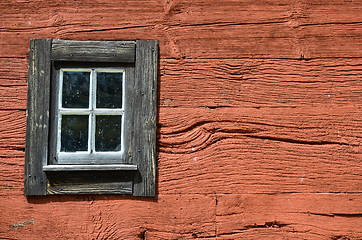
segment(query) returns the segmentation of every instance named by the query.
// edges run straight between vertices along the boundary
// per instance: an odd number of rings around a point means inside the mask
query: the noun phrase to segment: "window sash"
[[[57,129],[57,142],[56,151],[58,164],[106,164],[119,163],[123,155],[125,147],[124,146],[125,139],[124,135],[125,121],[125,110],[124,112],[125,104],[125,96],[126,92],[125,83],[125,69],[121,68],[60,68],[58,76],[58,95],[57,110],[58,114]],[[65,115],[89,115],[88,126],[88,144],[87,151],[65,152],[61,152],[61,137],[62,127],[61,129],[62,117]],[[89,108],[66,108],[62,107],[63,87],[63,72],[90,72],[89,97]],[[121,151],[109,151],[97,152],[95,149],[96,121],[96,116],[116,115],[121,116]],[[122,73],[122,108],[97,108],[96,105],[97,78],[96,77],[98,72]]]

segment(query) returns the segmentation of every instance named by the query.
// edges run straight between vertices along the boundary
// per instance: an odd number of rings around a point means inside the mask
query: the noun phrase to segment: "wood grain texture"
[[[362,78],[360,73],[362,69],[361,59],[322,59],[306,61],[302,60],[278,59],[257,59],[237,60],[233,59],[191,60],[162,60],[160,66],[161,79],[160,84],[160,107],[206,107],[211,108],[220,107],[302,107],[319,105],[326,106],[351,104],[356,105],[356,112],[362,101]]]
[[[1,150],[5,149],[9,151],[14,150],[20,150],[25,151],[26,119],[26,111],[12,111],[10,110],[6,111],[0,110],[0,132],[1,136],[0,141]]]
[[[55,1],[51,4],[38,1],[14,3],[2,7],[1,21],[2,37],[0,43],[1,48],[0,55],[8,57],[24,56],[28,53],[24,45],[30,37],[35,38],[41,38],[50,37],[56,39],[91,40],[108,40],[116,38],[129,40],[140,39],[160,39],[161,58],[298,58],[362,57],[362,51],[360,46],[361,36],[361,6],[360,1],[324,1],[316,3],[302,0],[286,3],[282,1],[245,1],[241,2],[225,1],[222,6],[216,1],[168,1],[142,1],[142,7],[138,1],[119,1],[117,5],[104,2],[76,4],[72,1]],[[17,42],[11,41],[16,36]]]
[[[354,106],[347,105],[342,107],[324,108],[319,107],[291,108],[237,108],[232,111],[228,108],[209,109],[205,108],[161,108],[159,115],[159,135],[158,186],[161,193],[175,194],[248,193],[309,192],[344,192],[355,193],[361,191],[362,174],[361,163],[361,138],[362,134],[360,126],[361,116]],[[13,119],[20,119],[17,121],[8,121],[8,125],[1,131],[7,139],[1,142],[0,147],[11,157],[11,149],[22,149],[21,141],[18,140],[23,134],[25,124],[23,112],[0,111]]]
[[[134,172],[126,171],[99,171],[101,170],[93,171],[73,171],[65,172],[61,171],[55,172],[46,172],[48,180],[47,185],[47,194],[133,194],[133,184],[132,180],[133,178]]]
[[[217,197],[217,236],[221,239],[261,239],[265,238],[272,239],[360,239],[362,235],[362,224],[361,219],[362,215],[361,194],[356,194],[288,194],[279,196],[267,195],[222,195]]]
[[[48,147],[50,100],[50,85],[51,65],[50,61],[51,53],[51,39],[32,39],[30,42],[29,56],[28,79],[27,109],[26,112],[27,116],[26,123],[25,162],[24,193],[26,196],[37,195],[46,195],[46,177],[41,167],[48,164]]]
[[[0,238],[9,239],[309,239],[361,239],[362,134],[360,125],[362,113],[361,59],[362,5],[360,0],[341,1],[337,0],[301,0],[289,1],[247,0],[243,1],[175,0],[59,1],[0,1]],[[26,92],[28,43],[30,38],[45,38],[79,40],[122,40],[151,39],[158,40],[160,48],[159,87],[157,198],[152,201],[142,198],[104,195],[58,196],[25,199],[23,194]]]
[[[275,59],[222,59],[202,60],[198,59],[188,60],[160,59],[159,99],[159,107],[166,107],[250,107],[301,107],[319,105],[332,107],[336,105],[342,106],[346,104],[353,104],[358,109],[362,100],[362,79],[361,74],[362,68],[361,59],[347,59],[338,58],[334,59],[301,60]],[[4,65],[0,77],[1,81],[0,88],[1,97],[0,102],[0,109],[25,109],[26,103],[26,72],[23,68],[27,65],[25,60],[0,58],[0,63]]]
[[[52,40],[52,48],[51,59],[55,61],[73,61],[96,62],[112,62],[135,63],[135,42],[129,41],[80,41],[58,40]]]
[[[215,236],[216,227],[215,222],[215,196],[160,195],[156,201],[136,198],[129,198],[118,196],[97,196],[49,196],[45,199],[35,198],[28,203],[35,207],[28,208],[22,203],[26,199],[17,197],[4,200],[0,207],[2,214],[0,221],[0,238],[25,239],[36,239],[43,238],[62,239],[66,238],[77,239],[142,239],[144,235],[155,233],[163,234],[172,238],[178,237],[184,239],[191,239],[194,233],[201,237]],[[35,224],[29,224],[16,230],[10,226],[33,219]]]
[[[157,85],[158,75],[157,71],[158,67],[158,41],[151,41],[137,40],[136,45],[135,80],[134,87],[132,91],[134,100],[131,111],[134,116],[134,122],[130,124],[130,129],[132,132],[131,148],[132,152],[133,162],[138,165],[138,171],[139,175],[136,175],[134,182],[134,196],[148,196],[152,197],[156,196],[156,157],[157,101]]]
[[[361,114],[355,112],[354,106],[349,107],[339,108],[274,108],[266,109],[240,108],[231,110],[227,108],[209,109],[165,108],[160,110],[160,123],[159,186],[160,192],[177,193],[248,193],[309,192],[360,192],[362,184],[361,151],[361,130],[359,126],[361,121]]]

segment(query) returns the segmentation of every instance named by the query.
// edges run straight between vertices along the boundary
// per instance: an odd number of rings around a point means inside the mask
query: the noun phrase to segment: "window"
[[[29,62],[26,147],[25,162],[25,195],[68,194],[132,194],[136,196],[155,196],[156,129],[157,69],[158,45],[156,41],[79,41],[40,39],[34,39],[30,41]]]
[[[122,163],[122,157],[124,149],[124,94],[124,75],[125,70],[118,68],[62,68],[56,71],[58,80],[58,94],[55,101],[56,107],[55,126],[56,144],[55,148],[56,150],[55,157],[60,164],[97,164]]]

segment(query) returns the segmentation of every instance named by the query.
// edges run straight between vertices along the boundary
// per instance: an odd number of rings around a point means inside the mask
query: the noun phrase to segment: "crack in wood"
[[[256,228],[281,228],[289,225],[291,224],[287,224],[276,221],[271,221],[273,222],[265,222],[265,224],[258,224],[250,225],[246,225],[241,229],[239,230],[246,230]]]
[[[257,22],[234,23],[230,22],[212,22],[206,23],[188,24],[172,24],[166,25],[169,27],[186,27],[213,26],[227,27],[230,26],[236,26],[255,25],[262,25],[281,24],[289,22],[287,21],[289,20],[286,20],[282,21],[275,21]]]
[[[352,239],[347,236],[343,235],[342,235],[339,235],[331,237],[331,240],[349,240]]]
[[[252,229],[267,228],[280,228],[288,226],[289,224],[282,223],[278,221],[272,221],[270,222],[265,222],[264,224],[260,224],[246,225],[241,228],[235,230],[235,231],[224,233],[217,234],[218,238],[220,236],[225,236],[237,234],[242,232],[245,231]]]
[[[146,234],[148,230],[146,229],[144,230],[142,230],[138,235],[139,239],[142,240],[146,240]]]
[[[219,106],[199,106],[199,108],[202,108],[213,109],[211,110],[215,109],[222,108],[231,107],[229,106],[228,106],[224,105],[226,106],[221,105]]]
[[[152,24],[148,25],[133,26],[119,27],[111,28],[97,29],[81,30],[76,30],[73,32],[82,33],[99,32],[112,31],[118,30],[133,29],[141,28],[154,27],[154,25]]]
[[[314,26],[318,26],[331,25],[351,25],[362,24],[362,22],[325,22],[323,23],[314,23],[304,24],[300,24],[296,27]]]
[[[354,218],[360,218],[362,217],[362,213],[355,213],[351,214],[347,213],[318,213],[308,212],[305,214],[312,215],[322,216],[331,217],[337,217]]]
[[[343,145],[354,146],[353,144],[349,144],[341,142],[325,141],[315,141],[305,140],[301,140],[286,138],[275,137],[267,136],[259,136],[246,134],[245,136],[247,137],[260,139],[267,140],[277,141],[291,143],[299,144],[312,145],[335,145],[333,144]],[[356,146],[358,146],[357,144]]]

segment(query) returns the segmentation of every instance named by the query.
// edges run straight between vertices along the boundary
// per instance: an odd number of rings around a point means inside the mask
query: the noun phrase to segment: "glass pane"
[[[122,80],[123,72],[97,72],[97,80],[96,103],[96,108],[122,108]]]
[[[62,101],[62,107],[67,108],[89,108],[89,104],[90,72],[85,72],[63,71],[63,78]]]
[[[95,150],[98,151],[120,151],[121,149],[121,117],[123,116],[117,115],[109,115],[107,116],[96,116],[96,123],[95,146]]]
[[[87,151],[88,149],[88,125],[89,115],[63,115],[61,123],[61,152],[66,152]]]

